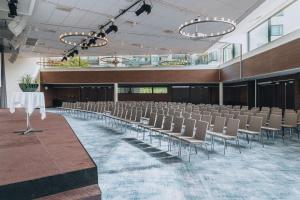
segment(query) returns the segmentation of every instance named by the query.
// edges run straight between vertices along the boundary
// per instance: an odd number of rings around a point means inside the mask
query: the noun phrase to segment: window
[[[118,93],[121,93],[126,94],[130,93],[130,88],[128,87],[122,87],[124,88],[120,87],[118,89]]]
[[[133,87],[135,88],[131,88],[131,92],[133,93],[144,94],[151,94],[152,92],[152,87]]]
[[[283,25],[271,25],[271,36],[282,36],[283,34]]]
[[[300,23],[296,20],[300,18],[299,6],[300,8],[300,1],[295,1],[295,2],[291,4],[287,7],[280,11],[263,23],[254,29],[249,32],[248,33],[248,45],[249,43],[248,50],[250,51],[270,42],[275,40],[300,28]]]
[[[168,92],[168,88],[166,87],[153,87],[153,93],[156,94],[167,94]]]
[[[226,62],[232,59],[233,59],[233,53],[234,55],[233,48],[233,44],[230,44],[223,48],[223,62]]]
[[[239,56],[240,56],[240,44],[230,44],[226,46],[223,49],[223,62],[226,62]]]
[[[217,51],[213,51],[209,53],[208,56],[208,63],[213,63],[218,61],[218,52]]]
[[[249,41],[249,49],[250,51],[255,49],[263,45],[268,43],[269,42],[268,29],[268,21],[266,21],[248,33]]]

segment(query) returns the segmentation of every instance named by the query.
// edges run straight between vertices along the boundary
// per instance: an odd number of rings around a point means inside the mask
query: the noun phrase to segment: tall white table
[[[37,108],[41,109],[40,110],[41,118],[43,121],[46,117],[44,93],[40,92],[15,92],[17,93],[13,93],[12,97],[9,102],[9,106],[11,114],[12,113],[14,113],[16,107],[21,107],[25,109],[26,117],[26,123],[27,125],[25,130],[18,131],[14,131],[17,133],[21,133],[26,134],[34,132],[40,132],[43,130],[37,130],[32,128],[31,125],[30,120],[30,116],[34,111]]]

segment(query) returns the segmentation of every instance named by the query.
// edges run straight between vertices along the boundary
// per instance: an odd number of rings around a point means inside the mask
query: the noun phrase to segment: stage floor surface
[[[43,132],[39,132],[27,135],[21,135],[13,132],[15,131],[24,129],[26,126],[26,120],[24,110],[18,109],[15,113],[11,114],[7,109],[1,109],[0,114],[0,188],[6,185],[35,180],[47,177],[52,177],[56,175],[69,173],[77,171],[91,169],[96,167],[89,155],[83,147],[64,117],[53,113],[47,113],[47,118],[42,121],[39,112],[36,112],[32,115],[31,120],[32,127],[43,130]]]

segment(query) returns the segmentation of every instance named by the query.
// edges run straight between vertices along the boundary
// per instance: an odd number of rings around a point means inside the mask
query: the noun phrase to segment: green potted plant
[[[19,84],[20,89],[24,92],[35,92],[37,89],[39,85],[38,84],[37,80],[33,78],[30,74],[25,74],[27,75],[22,76],[20,81]]]

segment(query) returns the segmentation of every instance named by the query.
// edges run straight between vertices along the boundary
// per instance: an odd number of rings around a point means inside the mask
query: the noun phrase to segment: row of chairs
[[[174,109],[175,104],[171,104],[167,110],[168,103],[160,107],[157,103],[155,108],[152,104],[134,103],[128,103],[124,102],[119,104],[115,104],[111,102],[102,102],[92,103],[79,102],[71,104],[67,103],[63,104],[63,108],[71,112],[78,113],[85,113],[96,114],[100,113],[107,119],[113,120],[115,125],[117,120],[124,124],[128,125],[128,124],[137,126],[140,129],[149,130],[150,142],[152,142],[152,132],[159,133],[160,143],[161,145],[161,138],[169,135],[168,150],[171,150],[170,139],[177,139],[179,142],[179,155],[181,155],[181,146],[182,142],[190,144],[189,159],[190,161],[191,147],[199,144],[203,145],[207,148],[206,135],[210,135],[212,150],[214,146],[214,137],[221,138],[224,142],[224,154],[227,147],[227,140],[235,140],[240,152],[238,136],[238,132],[243,134],[255,136],[260,134],[262,140],[261,128],[273,132],[273,139],[274,137],[274,133],[280,129],[278,127],[274,129],[273,124],[278,125],[278,115],[271,114],[269,126],[263,126],[263,118],[258,116],[252,116],[248,126],[248,116],[234,113],[236,110],[229,112],[223,112],[220,109],[220,113],[212,112],[208,113],[208,110],[202,111],[195,109],[190,110],[184,108],[179,111]],[[149,119],[147,125],[140,121]],[[147,113],[149,109],[151,111],[148,119],[147,117]],[[143,131],[143,140],[145,137],[145,131]],[[250,141],[250,148],[251,146],[251,136]]]

